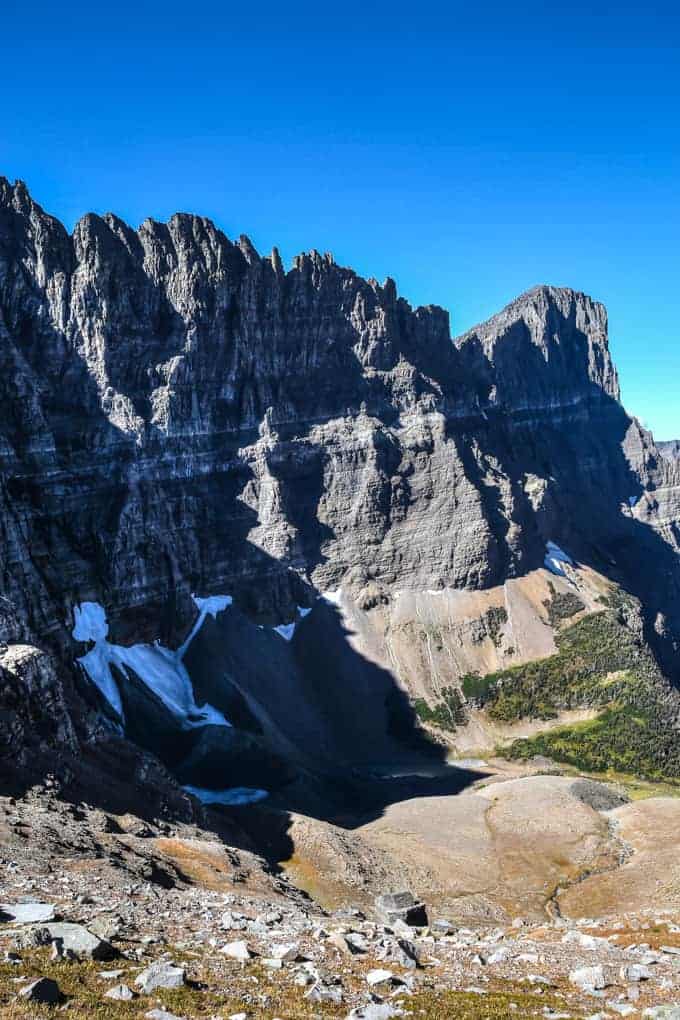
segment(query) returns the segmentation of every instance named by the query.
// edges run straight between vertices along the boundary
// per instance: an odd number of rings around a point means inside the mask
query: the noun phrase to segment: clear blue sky
[[[39,202],[71,226],[84,211],[114,211],[135,225],[149,215],[163,220],[179,209],[211,216],[231,237],[245,231],[262,253],[277,243],[285,259],[312,246],[367,275],[396,277],[400,292],[415,303],[439,302],[450,310],[454,334],[491,314],[520,292],[541,281],[585,290],[608,305],[612,348],[620,370],[625,405],[664,438],[680,436],[680,18],[675,3],[458,4],[364,2],[196,3],[28,4],[5,0],[0,27],[0,174],[24,179]]]

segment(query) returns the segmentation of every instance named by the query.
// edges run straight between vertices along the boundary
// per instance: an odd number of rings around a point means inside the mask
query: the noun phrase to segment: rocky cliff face
[[[34,643],[55,653],[68,688],[74,657],[85,649],[71,638],[75,605],[90,600],[105,605],[114,638],[124,644],[158,637],[176,648],[196,613],[190,596],[229,593],[251,624],[288,624],[322,592],[343,588],[361,611],[388,606],[398,592],[492,588],[542,566],[547,540],[556,541],[574,557],[613,578],[642,600],[648,633],[671,671],[680,621],[680,480],[647,433],[623,411],[607,343],[606,311],[587,296],[544,286],[527,292],[490,321],[451,341],[447,313],[438,307],[412,309],[390,281],[365,280],[316,252],[298,256],[287,272],[276,250],[262,258],[245,236],[234,244],[207,219],[178,213],[165,225],[147,219],[136,232],[113,215],[83,217],[71,235],[33,201],[23,184],[0,179],[0,544],[1,636],[8,643]]]
[[[657,443],[658,450],[663,456],[671,460],[680,459],[680,440],[673,440],[669,441],[664,441]]]

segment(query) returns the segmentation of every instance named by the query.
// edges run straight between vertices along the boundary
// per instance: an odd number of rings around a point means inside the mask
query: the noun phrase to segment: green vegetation
[[[461,685],[463,693],[466,699],[483,706],[491,697],[495,691],[495,674],[490,674],[486,676],[481,676],[478,672],[465,674],[461,679]]]
[[[441,692],[442,700],[431,707],[423,698],[416,699],[414,706],[415,711],[419,719],[423,722],[433,724],[444,730],[455,731],[458,725],[464,724],[466,720],[464,706],[458,691],[452,687],[444,687]]]
[[[223,961],[211,961],[208,955],[201,960],[194,952],[189,960],[179,952],[174,957],[187,964],[192,979],[187,985],[175,990],[156,989],[149,997],[142,995],[132,1001],[115,1001],[104,997],[108,985],[96,976],[102,968],[101,962],[83,961],[50,961],[45,950],[22,952],[21,969],[0,962],[0,1016],[5,1020],[47,1020],[64,1014],[75,1020],[141,1020],[149,1010],[160,1007],[178,1016],[201,1020],[209,1020],[217,1015],[225,1017],[242,1010],[245,996],[252,992],[254,981],[263,992],[266,1003],[254,1015],[263,1020],[316,1020],[319,1016],[345,1018],[347,1010],[336,1006],[324,1006],[322,1014],[319,1006],[304,999],[302,990],[282,981],[255,964],[244,970]],[[63,1004],[56,1007],[42,1006],[17,1000],[17,989],[41,976],[55,979],[63,995]],[[120,962],[126,971],[121,981],[133,987],[137,968],[127,967],[124,960]],[[16,983],[17,971],[26,976],[25,982]]]
[[[680,776],[680,743],[677,732],[666,722],[656,719],[652,714],[625,704],[613,704],[594,719],[571,726],[564,727],[530,738],[514,742],[508,753],[511,758],[524,758],[539,754],[569,763],[582,770],[605,771],[612,769],[623,772],[641,774],[651,779],[660,779],[666,776]]]
[[[160,1007],[180,1016],[201,1020],[240,1012],[253,993],[254,984],[263,1001],[251,1015],[262,1020],[316,1020],[346,1017],[348,1006],[312,1003],[304,998],[303,990],[254,964],[244,969],[207,956],[187,961],[192,978],[191,983],[177,990],[157,990],[150,996],[141,996],[130,1002],[114,1001],[103,997],[108,985],[96,976],[102,963],[82,961],[50,961],[46,950],[22,952],[21,974],[25,975],[27,984],[41,975],[55,979],[63,993],[63,1004],[57,1007],[42,1006],[17,1000],[17,992],[24,982],[16,983],[18,968],[0,962],[0,1015],[6,1020],[45,1020],[65,1013],[76,1020],[138,1020],[151,1009]],[[485,995],[454,991],[423,990],[406,999],[409,1014],[425,1020],[515,1020],[521,1017],[543,1017],[546,1006],[556,1010],[565,1000],[549,992],[537,996],[518,983],[505,982],[502,989],[489,989]],[[346,984],[365,995],[361,972],[346,980]],[[120,980],[132,986],[137,968],[126,966],[126,961],[120,961],[126,972]]]
[[[553,656],[484,676],[469,675],[463,679],[463,691],[467,699],[483,707],[493,720],[509,723],[525,718],[549,720],[556,717],[561,710],[577,708],[601,709],[596,718],[517,741],[505,753],[514,758],[542,755],[572,764],[579,769],[598,771],[611,769],[655,778],[680,776],[680,736],[675,724],[679,709],[677,695],[661,673],[652,653],[639,636],[640,628],[634,601],[621,592],[614,592],[603,601],[608,608],[565,627],[556,639],[558,650]]]
[[[552,627],[557,627],[566,620],[571,618],[581,611],[585,609],[585,605],[576,595],[571,592],[563,593],[556,590],[552,582],[549,582],[549,588],[551,593],[551,597],[542,603],[547,612],[548,616],[548,621]]]
[[[486,625],[487,632],[493,643],[496,647],[500,647],[503,626],[507,623],[508,617],[505,607],[492,607],[485,613],[484,618]]]
[[[481,677],[472,675],[463,679],[463,690],[467,698],[486,708],[490,717],[499,721],[510,722],[525,718],[552,718],[561,709],[589,706],[603,706],[620,698],[629,700],[633,691],[639,692],[646,685],[668,687],[648,649],[639,640],[612,612],[601,612],[584,618],[564,629],[556,638],[558,650],[555,655]]]
[[[511,982],[506,982],[503,990],[489,990],[487,994],[482,995],[469,992],[453,991],[420,992],[407,999],[409,1013],[424,1020],[519,1020],[519,1018],[544,1017],[548,1008],[555,1012],[564,1011],[564,998],[547,992],[540,995],[529,993],[518,984],[513,988]]]

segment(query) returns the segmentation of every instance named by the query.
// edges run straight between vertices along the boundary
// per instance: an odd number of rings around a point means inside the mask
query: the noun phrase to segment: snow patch
[[[295,632],[296,626],[296,620],[288,624],[277,625],[273,629],[287,641],[291,640]]]
[[[549,540],[546,545],[546,553],[544,559],[544,566],[553,573],[559,576],[567,577],[567,573],[564,569],[564,564],[574,566],[573,559],[555,543]]]
[[[278,625],[273,628],[275,631],[287,641],[292,640],[297,626],[298,621],[297,618],[290,623]],[[296,606],[296,613],[298,618],[303,619],[311,612],[311,608]]]
[[[201,628],[207,615],[211,615],[214,620],[218,613],[223,611],[231,606],[233,602],[232,596],[227,595],[211,596],[204,598],[198,597],[192,593],[192,599],[199,611],[199,615],[186,639],[178,649],[176,654],[179,659],[183,659],[185,654],[194,638]]]
[[[211,615],[214,619],[218,613],[223,611],[231,606],[233,602],[233,598],[228,595],[211,596],[204,598],[197,597],[195,594],[191,596],[200,613]]]
[[[323,593],[318,597],[332,605],[339,607],[341,606],[342,596],[342,589],[339,588],[333,591],[328,591]]]
[[[106,638],[109,630],[104,608],[96,602],[84,602],[75,607],[74,614],[75,623],[72,634],[75,640],[82,641],[98,641]]]
[[[103,639],[95,644],[94,648],[85,655],[77,660],[82,666],[89,677],[120,718],[124,721],[124,714],[119,690],[110,670],[110,664],[111,658],[110,654],[111,646]],[[76,633],[77,627],[74,626],[73,635],[76,640],[89,640],[90,638],[78,637]]]
[[[124,720],[121,695],[111,669],[113,665],[127,675],[128,667],[159,698],[172,714],[178,718],[185,729],[210,724],[227,727],[231,725],[221,712],[208,703],[197,706],[190,678],[182,662],[182,656],[188,641],[176,653],[157,642],[153,645],[137,644],[128,647],[112,644],[107,639],[109,629],[104,608],[99,603],[84,603],[75,609],[75,622],[72,632],[74,639],[80,641],[94,640],[94,647],[77,660],[119,717]],[[201,623],[207,611],[202,610],[199,619]],[[191,636],[197,631],[195,626]]]
[[[189,785],[184,785],[183,789],[205,804],[220,804],[230,806],[244,805],[258,802],[268,797],[268,791],[254,788],[239,787],[223,790],[212,790]]]

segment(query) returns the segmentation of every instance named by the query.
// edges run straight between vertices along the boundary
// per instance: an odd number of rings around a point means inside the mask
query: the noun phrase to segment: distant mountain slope
[[[234,244],[208,219],[179,213],[164,224],[146,220],[136,231],[111,214],[83,216],[71,235],[31,198],[24,184],[0,179],[0,638],[45,649],[62,691],[53,710],[59,713],[60,727],[27,725],[18,696],[2,738],[13,752],[32,735],[41,747],[59,740],[92,739],[123,725],[90,674],[73,665],[93,646],[73,637],[74,611],[82,603],[101,604],[117,647],[145,646],[159,638],[162,650],[122,655],[129,663],[104,678],[134,705],[135,737],[190,780],[208,758],[228,781],[235,757],[247,753],[294,758],[305,724],[317,741],[296,764],[366,758],[365,747],[388,753],[414,735],[412,708],[404,716],[404,690],[418,694],[370,641],[373,624],[356,637],[346,633],[344,617],[329,618],[326,659],[323,644],[308,655],[301,638],[319,594],[340,590],[369,621],[429,592],[491,592],[543,571],[547,544],[554,543],[638,600],[641,637],[669,678],[677,678],[677,635],[680,633],[680,478],[636,420],[620,404],[618,382],[608,349],[606,309],[585,295],[565,288],[534,287],[501,313],[453,341],[446,312],[434,306],[414,309],[398,295],[393,280],[380,284],[311,251],[285,269],[277,252],[262,258],[245,236]],[[177,716],[168,711],[167,672],[153,686],[129,665],[130,655],[167,666],[197,615],[191,595],[231,597],[234,605],[201,629],[195,655],[221,618],[236,613],[268,643],[240,663],[240,675],[219,660],[194,662],[193,684],[210,686],[203,699],[244,724],[209,731],[189,713],[174,744]],[[282,674],[295,686],[293,702],[317,713],[291,719],[280,685]],[[492,643],[502,621],[489,600],[483,642]],[[442,710],[433,688],[421,691],[420,713]]]

